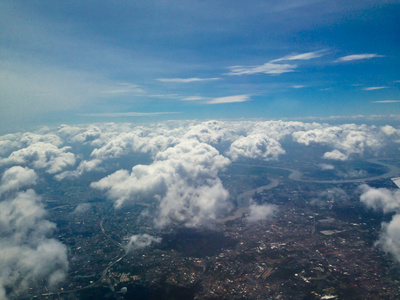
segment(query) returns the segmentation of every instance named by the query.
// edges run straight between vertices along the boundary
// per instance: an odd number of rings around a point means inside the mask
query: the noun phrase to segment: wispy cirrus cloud
[[[195,101],[208,100],[211,98],[199,96],[188,96],[190,97],[185,97],[180,100],[187,101]]]
[[[89,117],[132,117],[149,116],[153,116],[171,114],[177,114],[181,112],[147,112],[149,113],[141,112],[126,112],[124,113],[103,113],[83,114],[79,114],[80,116]]]
[[[284,73],[293,72],[297,68],[297,64],[277,64],[269,62],[259,66],[244,67],[246,66],[232,66],[228,68],[232,71],[223,75],[249,75],[262,73],[266,74],[275,75],[279,75]]]
[[[386,86],[375,86],[373,87],[366,87],[362,89],[366,91],[370,91],[384,89],[389,88]]]
[[[131,94],[134,93],[139,93],[141,94],[146,92],[138,85],[129,83],[119,83],[119,84],[104,91],[103,90],[103,94],[108,96],[113,95]]]
[[[380,101],[373,101],[370,103],[400,103],[400,100],[382,100]]]
[[[194,82],[209,81],[220,80],[220,78],[200,78],[194,77],[192,78],[161,78],[155,79],[158,81],[168,83],[189,83]]]
[[[279,75],[284,73],[293,72],[297,69],[298,65],[296,64],[290,64],[286,63],[282,64],[277,62],[285,61],[302,60],[308,60],[320,57],[326,54],[326,50],[319,50],[321,51],[310,52],[298,54],[293,54],[276,59],[270,61],[262,65],[256,66],[233,66],[229,67],[230,72],[223,75],[249,75],[262,73],[272,75]]]
[[[340,57],[340,58],[335,61],[338,62],[342,62],[353,61],[369,59],[382,57],[386,57],[383,55],[373,54],[369,54],[368,53],[364,54],[357,54]]]
[[[235,96],[230,96],[215,98],[205,103],[210,104],[217,104],[230,103],[234,103],[243,102],[251,100],[250,96],[248,95],[233,95]]]
[[[308,60],[316,58],[318,58],[325,55],[327,52],[327,50],[321,50],[319,51],[309,52],[305,53],[288,55],[278,59],[272,60],[271,62],[285,61],[296,60]]]

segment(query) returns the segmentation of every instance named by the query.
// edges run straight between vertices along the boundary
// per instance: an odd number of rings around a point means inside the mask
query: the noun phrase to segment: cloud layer
[[[127,244],[126,249],[128,252],[144,248],[149,246],[152,244],[161,242],[161,238],[157,237],[154,237],[148,234],[138,234],[136,235],[132,235],[129,239],[128,246]]]
[[[276,205],[267,204],[259,205],[254,203],[249,206],[249,213],[246,219],[247,219],[248,222],[253,223],[265,220],[268,220],[272,218],[275,214],[278,209]]]
[[[374,188],[364,184],[360,188],[362,193],[360,197],[361,202],[365,204],[366,206],[378,211],[382,211],[385,213],[395,212],[395,214],[390,222],[383,222],[380,237],[376,244],[380,246],[384,251],[391,253],[395,257],[397,261],[400,261],[400,190],[396,189],[395,191],[384,188]]]
[[[142,202],[152,203],[151,217],[156,225],[162,227],[174,222],[180,222],[190,226],[199,226],[210,223],[221,215],[229,213],[229,194],[218,175],[232,162],[244,160],[278,161],[291,153],[291,149],[297,145],[314,149],[320,149],[320,157],[313,157],[322,169],[335,169],[334,161],[345,161],[373,155],[392,147],[400,137],[400,130],[389,125],[380,127],[352,124],[332,125],[321,123],[282,121],[170,121],[137,126],[130,123],[103,123],[84,125],[62,125],[55,129],[43,128],[33,133],[17,133],[0,137],[0,164],[11,169],[3,174],[3,190],[18,189],[24,185],[36,183],[33,168],[37,174],[47,173],[59,180],[79,178],[87,174],[96,173],[101,179],[91,183],[91,187],[104,192],[107,198],[114,202],[116,207]],[[140,164],[141,160],[127,165],[119,165],[125,161],[131,161],[136,157],[146,157],[146,164]],[[304,54],[303,59],[312,58],[314,54]],[[18,182],[13,181],[16,177],[21,178]],[[293,60],[301,58],[293,55]]]
[[[0,191],[7,191],[7,197],[1,198],[0,206],[0,298],[5,300],[9,297],[13,299],[21,296],[31,287],[36,285],[39,280],[43,280],[47,287],[51,289],[58,283],[64,280],[68,268],[67,249],[62,243],[50,237],[56,225],[45,219],[46,212],[41,203],[41,197],[31,189],[24,191],[17,190],[35,183],[37,176],[33,170],[16,166],[5,171],[2,177]]]
[[[190,226],[205,224],[209,220],[215,220],[218,214],[228,206],[227,200],[228,194],[217,175],[222,170],[229,164],[229,160],[220,155],[218,151],[210,145],[193,140],[188,140],[155,155],[155,161],[150,165],[138,165],[133,167],[131,172],[120,170],[90,185],[94,188],[104,190],[109,198],[115,201],[116,207],[120,207],[128,202],[147,201],[154,201],[159,202],[156,221],[158,226],[163,226],[174,220],[181,222],[185,221]]]

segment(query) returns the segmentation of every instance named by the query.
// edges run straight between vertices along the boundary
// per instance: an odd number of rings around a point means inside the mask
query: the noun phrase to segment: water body
[[[383,162],[378,159],[368,159],[367,162],[383,166],[389,169],[389,171],[381,175],[368,177],[364,178],[360,178],[337,180],[323,180],[303,179],[303,173],[298,170],[286,168],[266,166],[261,166],[259,165],[256,167],[263,168],[284,170],[290,172],[287,176],[287,178],[294,181],[327,184],[352,183],[359,183],[376,180],[396,177],[400,175],[400,168],[394,165]],[[233,215],[227,217],[220,220],[219,223],[224,223],[228,221],[232,221],[243,217],[243,214],[247,213],[249,204],[251,199],[256,192],[259,193],[265,190],[269,190],[278,186],[279,184],[279,178],[270,178],[271,182],[267,185],[259,187],[245,191],[239,195],[237,197],[238,208],[235,211]],[[256,166],[251,164],[239,164],[246,166]]]

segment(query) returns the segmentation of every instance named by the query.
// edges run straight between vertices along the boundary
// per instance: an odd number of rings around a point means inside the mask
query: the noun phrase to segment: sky
[[[397,115],[400,110],[400,21],[400,1],[392,0],[335,1],[313,0],[271,1],[97,1],[15,1],[1,0],[0,5],[0,125],[2,134],[39,125],[57,123],[81,123],[101,121],[131,121],[135,122],[176,119],[237,119],[260,118],[268,119],[369,115]]]

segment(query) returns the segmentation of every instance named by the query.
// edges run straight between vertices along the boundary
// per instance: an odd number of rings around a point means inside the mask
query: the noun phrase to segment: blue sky
[[[306,0],[284,1],[11,1],[0,1],[0,98],[0,125],[4,130],[50,122],[85,122],[109,120],[137,121],[142,120],[229,118],[285,118],[400,114],[400,44],[399,31],[400,1],[332,1]]]

